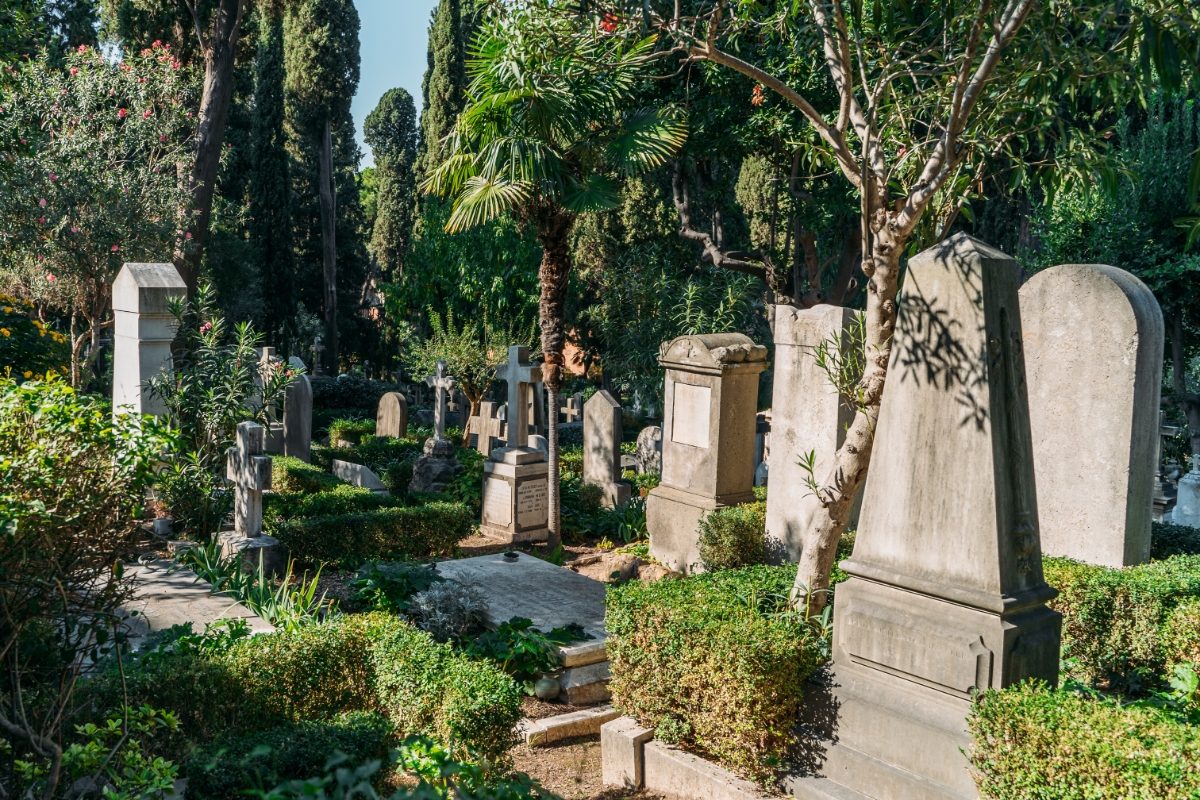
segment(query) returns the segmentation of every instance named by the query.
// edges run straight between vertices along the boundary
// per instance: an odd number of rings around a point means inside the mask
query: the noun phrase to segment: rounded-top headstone
[[[407,401],[401,392],[388,392],[381,397],[378,403],[375,435],[399,438],[403,438],[407,435],[408,417]]]

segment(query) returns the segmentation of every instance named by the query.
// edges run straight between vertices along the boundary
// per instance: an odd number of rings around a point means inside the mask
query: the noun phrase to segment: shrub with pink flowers
[[[0,77],[0,291],[32,302],[43,316],[59,317],[71,331],[70,362],[73,383],[86,382],[98,353],[101,330],[110,323],[110,286],[123,261],[170,261],[182,223],[179,215],[186,197],[176,164],[188,162],[194,138],[194,121],[187,119],[198,89],[194,72],[183,67],[166,46],[160,44],[115,63],[93,48],[81,47],[57,61],[44,56],[6,67]]]

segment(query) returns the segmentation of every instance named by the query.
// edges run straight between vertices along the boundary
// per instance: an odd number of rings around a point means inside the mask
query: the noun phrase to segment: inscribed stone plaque
[[[517,527],[522,528],[530,526],[545,525],[548,513],[548,482],[544,480],[534,480],[521,483],[518,489],[516,506],[517,510]]]
[[[512,521],[512,488],[510,483],[502,479],[491,478],[485,481],[482,502],[482,516],[484,521],[505,526],[510,525]]]
[[[708,449],[710,440],[710,405],[711,391],[709,387],[680,383],[674,385],[674,397],[672,415],[672,442]]]

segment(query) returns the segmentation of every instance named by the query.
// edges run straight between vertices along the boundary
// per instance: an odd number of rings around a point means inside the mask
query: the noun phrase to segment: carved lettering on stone
[[[523,527],[544,524],[548,508],[548,482],[543,480],[523,482],[518,491],[516,507],[517,511],[517,527]]]

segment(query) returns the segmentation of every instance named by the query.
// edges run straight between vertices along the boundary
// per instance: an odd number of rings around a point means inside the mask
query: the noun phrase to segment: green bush
[[[736,568],[765,563],[767,557],[766,540],[766,508],[764,502],[755,502],[718,509],[704,517],[700,524],[699,551],[702,564],[706,570],[711,571]]]
[[[1142,800],[1193,800],[1200,796],[1200,727],[1181,722],[1167,712],[1153,708],[1123,706],[1112,700],[1087,697],[1067,691],[1056,691],[1037,684],[1026,684],[1000,692],[987,692],[978,703],[969,723],[973,741],[970,756],[982,795],[990,800]]]
[[[1169,667],[1185,662],[1200,666],[1200,598],[1190,598],[1176,605],[1163,628],[1163,639],[1164,659]]]
[[[348,442],[352,447],[358,445],[365,437],[374,435],[375,423],[373,419],[344,418],[332,421],[328,427],[329,442],[332,447],[339,447],[340,442]]]
[[[1044,558],[1046,582],[1059,590],[1059,595],[1050,605],[1063,614],[1063,645],[1069,676],[1085,683],[1123,690],[1136,690],[1163,673],[1166,665],[1176,658],[1169,652],[1166,631],[1177,606],[1200,595],[1200,556],[1182,555],[1120,570],[1084,564],[1060,558]]]
[[[794,726],[802,701],[804,683],[821,662],[819,638],[789,606],[788,597],[796,568],[760,566],[645,584],[634,582],[608,589],[606,623],[614,705],[643,724],[745,776],[760,780],[770,779],[797,743]]]
[[[491,663],[473,660],[446,644],[435,642],[428,634],[393,618],[375,613],[367,625],[372,643],[370,658],[374,686],[380,706],[394,723],[401,735],[425,734],[446,745],[455,757],[480,758],[498,764],[515,742],[513,730],[521,715],[521,691],[510,677]]]
[[[356,711],[343,714],[329,720],[309,720],[253,734],[234,732],[193,750],[182,766],[182,775],[188,779],[188,795],[209,800],[234,800],[245,797],[245,790],[253,788],[268,789],[284,781],[309,778],[337,753],[357,763],[386,759],[393,739],[393,727],[387,718],[377,713]]]
[[[436,501],[416,506],[383,508],[358,513],[287,519],[280,522],[274,534],[297,559],[312,562],[334,562],[355,567],[367,560],[400,560],[452,555],[458,542],[471,533],[477,517],[462,503]]]
[[[313,395],[314,417],[320,410],[331,409],[341,409],[352,412],[344,416],[367,418],[374,419],[379,399],[387,392],[400,390],[398,385],[351,375],[342,374],[335,377],[327,376],[312,376],[311,381]]]
[[[1162,523],[1152,523],[1151,556],[1153,560],[1161,560],[1177,555],[1200,554],[1200,529],[1187,526]]]
[[[295,457],[274,455],[272,459],[272,491],[280,493],[314,493],[330,490],[347,484],[328,472],[313,464],[306,463]]]
[[[302,517],[326,516],[364,512],[400,505],[402,501],[398,498],[376,493],[365,488],[343,483],[326,490],[313,493],[275,493],[264,495],[264,524],[271,528],[277,527],[281,520]]]

